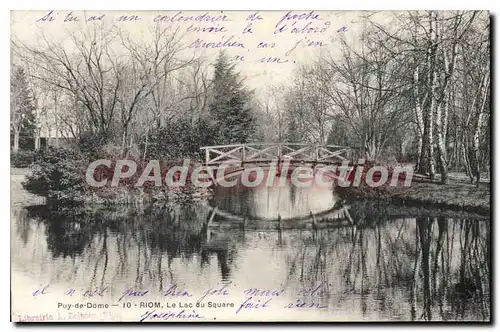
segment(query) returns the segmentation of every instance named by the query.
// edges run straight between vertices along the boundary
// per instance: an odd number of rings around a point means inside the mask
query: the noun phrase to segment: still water
[[[209,293],[213,301],[235,302],[227,316],[251,320],[263,317],[269,320],[317,319],[324,320],[490,320],[490,221],[487,217],[467,219],[447,216],[443,213],[410,215],[400,208],[375,209],[372,205],[347,202],[349,217],[347,221],[344,214],[326,214],[311,221],[306,218],[333,209],[339,198],[329,190],[313,190],[305,188],[265,188],[251,189],[232,188],[217,191],[215,199],[209,203],[193,203],[171,207],[117,207],[76,212],[53,212],[42,206],[23,207],[17,206],[12,208],[12,276],[27,281],[25,291],[30,295],[37,287],[45,285],[61,290],[60,297],[73,295],[71,291],[98,290],[103,301],[122,305],[140,294],[122,296],[129,289],[148,291],[144,298],[157,299],[154,294],[182,297],[181,290],[194,301],[211,289],[225,289],[218,293]],[[250,288],[274,292],[265,306],[259,308],[244,306]],[[263,305],[268,299],[261,297],[258,302]],[[303,221],[293,223],[294,216]]]

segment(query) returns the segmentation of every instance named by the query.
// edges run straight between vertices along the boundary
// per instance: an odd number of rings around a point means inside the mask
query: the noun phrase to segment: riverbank
[[[45,204],[45,198],[30,193],[23,188],[22,183],[30,172],[29,168],[11,168],[10,185],[10,201],[12,206],[21,205],[38,205]]]
[[[147,189],[134,187],[130,188],[121,187],[113,188],[99,188],[95,190],[89,190],[84,193],[79,198],[78,202],[91,205],[108,205],[119,204],[134,205],[182,203],[187,203],[208,200],[212,195],[211,189],[188,187],[168,190],[162,187],[160,188],[151,188]],[[11,168],[11,205],[39,205],[46,204],[46,198],[33,194],[24,189],[22,184],[31,171],[29,168]]]
[[[450,184],[443,184],[422,178],[413,179],[411,187],[395,186],[385,186],[377,188],[372,188],[364,186],[360,187],[343,188],[339,188],[342,198],[349,200],[377,200],[410,207],[419,206],[423,206],[434,209],[443,209],[476,213],[483,215],[489,215],[491,210],[490,203],[490,183],[480,183],[479,187],[473,184],[457,180],[450,180]]]
[[[490,184],[486,182],[480,183],[479,187],[464,181],[453,179],[446,185],[421,178],[415,178],[410,187],[399,186],[395,187],[387,186],[377,188],[361,187],[339,188],[341,197],[347,200],[366,201],[373,201],[381,203],[390,203],[407,207],[413,207],[419,209],[448,210],[469,212],[484,215],[490,215]],[[187,188],[183,190],[174,190],[166,191],[158,190],[153,194],[145,192],[142,188],[113,188],[113,191],[88,192],[83,198],[85,203],[100,205],[122,204],[179,203],[205,200],[211,197],[210,189],[202,192]],[[30,169],[11,168],[11,205],[30,205],[45,204],[45,198],[28,193],[21,184],[29,173]]]

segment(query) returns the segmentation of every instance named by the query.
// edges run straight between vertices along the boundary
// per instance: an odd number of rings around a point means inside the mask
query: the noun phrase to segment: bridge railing
[[[255,163],[288,160],[292,162],[317,163],[323,163],[327,164],[336,163],[340,163],[346,160],[351,160],[354,155],[355,149],[348,147],[333,145],[325,145],[301,143],[250,143],[246,144],[236,144],[209,146],[201,147],[205,152],[205,164],[210,165],[226,163]]]

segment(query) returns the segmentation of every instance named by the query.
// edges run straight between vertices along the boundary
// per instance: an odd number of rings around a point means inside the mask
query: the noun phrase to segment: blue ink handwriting
[[[126,297],[141,297],[146,296],[149,292],[148,290],[142,291],[144,290],[141,290],[127,289],[118,300],[119,301]]]
[[[223,41],[213,42],[208,42],[202,39],[198,38],[192,43],[187,47],[192,48],[207,48],[205,49],[212,48],[245,48],[244,44],[241,42],[232,39],[236,36],[233,35]]]
[[[178,297],[190,297],[193,295],[190,293],[186,290],[180,290],[178,289],[176,284],[174,284],[167,289],[163,291],[163,295],[165,296]]]
[[[95,21],[102,21],[105,16],[105,14],[103,14],[99,16],[90,16],[87,20],[88,22]]]
[[[269,307],[269,305],[272,299],[270,298],[263,302],[262,303],[260,299],[257,299],[256,303],[255,301],[252,302],[253,297],[248,297],[250,298],[245,299],[245,301],[241,303],[239,307],[236,311],[236,315],[237,314],[243,309],[256,309],[265,308]]]
[[[79,18],[76,16],[74,16],[73,12],[69,12],[66,16],[64,20],[64,22],[75,22],[79,21]]]
[[[104,296],[104,293],[108,290],[108,286],[101,288],[97,288],[83,291],[83,296],[86,297],[100,297]]]
[[[225,296],[229,295],[229,293],[228,288],[229,284],[225,284],[220,288],[215,288],[217,289],[211,288],[204,292],[202,296],[198,299],[196,303],[198,304],[202,302],[207,296]]]
[[[258,43],[257,48],[274,48],[276,47],[276,43],[272,42],[259,42],[259,45]]]
[[[192,24],[185,30],[188,32],[197,32],[195,33],[202,32],[214,33],[221,32],[227,32],[227,30],[225,27],[218,24],[215,26],[213,26],[205,27]]]
[[[183,15],[183,11],[178,11],[175,15],[171,16],[165,15],[158,15],[152,20],[155,22],[168,22],[172,23],[183,22],[212,22],[210,23],[218,22],[222,22],[231,21],[225,14],[219,15],[212,15],[207,12],[203,14],[199,15]]]
[[[141,17],[137,15],[131,15],[129,16],[125,15],[121,15],[123,16],[118,17],[117,21],[120,22],[130,22],[137,21],[141,20]]]
[[[319,41],[315,41],[308,38],[309,37],[304,37],[296,42],[292,48],[285,52],[285,56],[289,56],[294,52],[292,51],[296,50],[299,45],[302,47],[320,47],[325,46],[328,44],[323,44],[323,42]]]
[[[204,317],[192,310],[192,313],[189,313],[184,310],[178,312],[174,311],[162,312],[156,312],[156,310],[151,311],[147,311],[140,316],[140,322],[147,320],[158,320],[179,319],[199,319]]]
[[[294,14],[290,12],[281,17],[277,24],[275,26],[274,34],[278,34],[290,30],[290,33],[295,34],[301,34],[322,33],[329,29],[331,25],[331,21],[323,21],[318,14],[313,11],[308,13]],[[315,25],[314,21],[319,21],[324,23],[321,25]],[[307,22],[304,27],[302,22]],[[293,21],[289,27],[290,22],[288,21]]]
[[[245,295],[250,296],[254,296],[273,297],[277,297],[281,295],[284,291],[284,289],[278,289],[280,290],[273,289],[269,290],[267,289],[249,288],[251,289],[247,289],[244,291]]]
[[[44,295],[48,293],[47,290],[49,287],[49,285],[43,285],[45,286],[40,285],[40,288],[39,288],[32,292],[32,296],[36,297],[34,296]]]
[[[282,60],[281,58],[277,57],[269,57],[265,56],[267,57],[263,57],[257,62],[262,63],[286,63],[290,61],[288,60]]]
[[[328,284],[324,282],[322,282],[317,285],[318,286],[303,289],[298,292],[298,296],[317,296],[321,297],[327,294],[327,291],[323,288],[326,286],[328,286]]]
[[[297,299],[295,303],[291,303],[285,306],[284,308],[306,308],[323,309],[327,308],[327,306],[323,306],[318,303],[313,302],[309,303],[299,299]]]
[[[243,32],[243,34],[248,33],[253,33],[252,28],[253,24],[251,23],[249,23],[243,30],[242,34]]]
[[[44,16],[37,20],[35,21],[38,22],[51,22],[55,21],[55,17],[53,15],[54,11],[52,10],[49,12]],[[55,13],[55,15],[58,15],[58,13]]]
[[[312,11],[308,13],[292,14],[292,11],[289,11],[289,12],[282,16],[278,22],[275,27],[278,27],[282,22],[291,20],[298,21],[303,20],[301,21],[312,20],[321,20],[320,15]]]
[[[92,290],[89,290],[81,289],[81,292],[82,296],[87,297],[100,297],[104,296],[104,293],[108,290],[108,286],[101,288],[96,288]],[[76,290],[72,288],[70,288],[64,291],[64,295],[70,296],[74,295]]]
[[[248,20],[252,21],[259,20],[263,20],[263,18],[259,15],[259,11],[255,11],[257,12],[251,14],[247,16],[246,20],[248,21]]]

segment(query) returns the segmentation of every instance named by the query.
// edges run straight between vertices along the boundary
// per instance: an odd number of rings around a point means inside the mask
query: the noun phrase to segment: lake
[[[344,202],[330,189],[292,188],[218,188],[211,202],[168,206],[118,206],[80,210],[54,211],[42,206],[14,206],[12,210],[11,245],[12,279],[17,291],[13,301],[31,301],[33,310],[18,315],[52,314],[54,320],[82,320],[105,319],[139,320],[147,311],[174,312],[182,303],[205,320],[313,320],[355,321],[490,320],[490,221],[488,217],[463,217],[443,211],[412,212],[413,209],[358,202]],[[93,308],[78,310],[68,309],[68,313],[61,316],[59,302],[72,304],[76,301],[108,304],[107,315]],[[147,320],[166,320],[159,316]],[[156,300],[162,306],[154,307]]]

